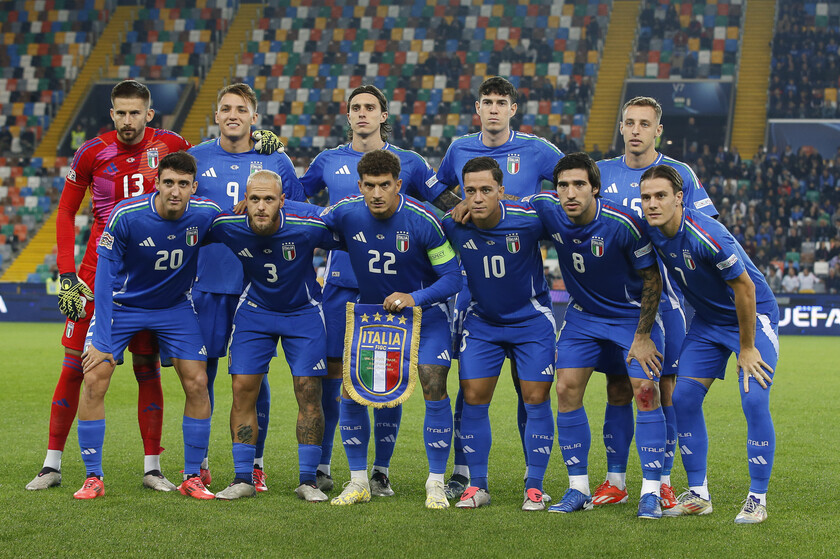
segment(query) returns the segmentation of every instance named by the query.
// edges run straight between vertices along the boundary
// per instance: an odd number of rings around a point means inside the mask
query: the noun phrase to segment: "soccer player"
[[[321,406],[321,377],[326,374],[326,335],[320,300],[321,291],[312,262],[313,248],[337,248],[339,244],[318,216],[322,208],[299,202],[286,200],[281,175],[269,170],[259,170],[247,178],[246,191],[247,215],[223,214],[216,218],[206,240],[222,242],[236,254],[244,269],[246,287],[235,313],[230,351],[229,372],[232,376],[233,402],[230,419],[235,476],[230,486],[215,495],[221,500],[256,495],[255,457],[258,425],[257,403],[262,383],[280,338],[293,378],[298,407],[297,429],[300,485],[295,491],[300,498],[312,502],[326,501],[328,497],[316,487],[316,469],[320,458],[324,419]]]
[[[588,457],[591,436],[583,401],[585,389],[594,369],[606,353],[617,351],[624,357],[631,380],[638,410],[636,440],[644,478],[638,512],[640,518],[659,518],[662,514],[659,502],[659,491],[665,440],[665,422],[659,399],[658,380],[663,339],[657,311],[661,288],[661,278],[650,240],[641,230],[641,220],[620,206],[603,202],[599,196],[601,184],[597,165],[586,153],[575,153],[562,158],[555,168],[556,193],[536,194],[530,201],[554,241],[564,281],[571,296],[557,344],[557,440],[569,473],[570,487],[559,502],[548,509],[552,512],[566,513],[593,508],[588,477]]]
[[[623,105],[619,126],[625,145],[625,155],[597,162],[604,187],[601,193],[605,200],[629,207],[641,217],[640,178],[647,169],[660,164],[668,165],[677,170],[686,186],[684,193],[686,204],[712,217],[718,216],[714,205],[693,171],[688,165],[657,152],[655,147],[656,139],[664,131],[661,122],[662,108],[655,99],[648,97],[635,97]],[[628,496],[626,485],[626,472],[634,425],[632,408],[633,390],[628,376],[619,374],[606,374],[608,400],[605,411],[603,438],[607,453],[608,472],[605,481],[593,492],[593,505],[601,505],[627,502]],[[681,293],[665,270],[660,266],[663,284],[660,310],[665,332],[665,348],[660,390],[667,431],[664,466],[660,490],[662,506],[666,509],[676,505],[676,498],[670,482],[670,475],[676,447],[676,417],[671,398],[675,386],[679,352],[686,333],[686,322]],[[624,369],[619,355],[611,363],[603,366],[618,371]]]
[[[680,496],[678,504],[663,513],[668,516],[712,513],[712,505],[706,479],[708,439],[702,407],[707,391],[716,378],[724,379],[726,365],[731,354],[736,354],[742,408],[747,422],[747,451],[750,486],[746,501],[734,522],[741,524],[761,523],[767,518],[766,495],[775,453],[775,433],[769,409],[769,392],[779,354],[778,327],[779,312],[775,298],[764,278],[738,243],[722,224],[683,202],[683,179],[675,169],[664,164],[648,169],[641,177],[641,201],[654,246],[696,312],[679,356],[679,372],[673,398],[679,432],[679,444],[690,490]]]
[[[458,508],[477,508],[490,503],[487,478],[489,455],[492,440],[489,407],[505,356],[509,354],[517,362],[522,395],[527,412],[526,437],[528,476],[523,510],[545,510],[541,489],[554,438],[554,427],[549,393],[554,379],[555,347],[555,323],[544,273],[539,240],[548,237],[535,211],[517,203],[500,200],[504,194],[503,173],[496,160],[489,157],[478,157],[467,162],[462,170],[465,198],[472,221],[463,225],[455,221],[449,212],[441,222],[447,235],[460,249],[461,265],[465,270],[471,296],[460,338],[459,372],[464,401],[460,430],[461,445],[471,450],[466,456],[471,475],[470,484],[456,504]]]
[[[437,180],[447,185],[464,187],[462,169],[467,162],[475,157],[486,156],[495,159],[503,171],[503,180],[506,196],[513,199],[521,198],[541,191],[543,182],[552,180],[555,165],[564,154],[550,142],[540,137],[511,130],[510,122],[517,111],[517,91],[513,84],[504,78],[496,76],[486,79],[479,88],[475,110],[479,117],[481,126],[480,132],[457,138],[452,142],[442,160],[436,175]],[[458,435],[463,398],[459,390],[455,408],[455,420],[454,471],[447,484],[447,494],[452,498],[457,498],[466,488],[470,475]],[[511,359],[511,369],[518,397],[518,426],[527,465],[528,459],[525,438],[526,413],[516,376],[517,366],[515,359]],[[471,298],[465,286],[457,299],[454,329],[456,351],[459,343],[460,322]]]
[[[169,153],[189,148],[189,143],[174,132],[146,127],[154,116],[149,89],[135,80],[119,82],[112,90],[110,115],[116,129],[85,142],[76,153],[65,181],[57,213],[57,264],[61,275],[60,308],[67,317],[62,343],[65,348],[64,361],[51,406],[48,450],[42,471],[25,487],[30,490],[37,490],[60,484],[62,453],[79,404],[79,395],[83,379],[81,358],[84,342],[94,309],[92,288],[98,259],[96,246],[115,205],[122,200],[152,192],[159,160]],[[138,418],[145,451],[143,485],[160,491],[174,491],[176,487],[161,474],[160,462],[163,400],[156,340],[147,332],[141,332],[130,342],[135,376],[138,382]],[[74,258],[75,232],[75,216],[89,188],[91,193],[94,220],[87,248],[77,276]]]
[[[452,434],[452,413],[446,389],[446,380],[451,358],[451,339],[446,301],[460,289],[462,281],[454,253],[442,230],[438,219],[418,202],[400,193],[402,185],[400,159],[389,150],[376,150],[362,156],[357,167],[361,196],[347,198],[326,209],[322,215],[327,226],[340,235],[347,248],[353,272],[358,279],[359,303],[382,304],[385,311],[395,312],[407,307],[420,306],[423,310],[418,367],[425,403],[424,439],[430,472],[426,484],[426,508],[443,509],[449,506],[444,490],[444,478]],[[330,502],[336,506],[370,501],[370,486],[367,476],[367,450],[370,432],[367,408],[351,400],[345,389],[342,394],[340,420],[341,433],[350,468],[351,479],[342,493]]]
[[[211,199],[222,207],[233,207],[243,199],[246,181],[251,174],[263,169],[274,171],[282,178],[286,200],[306,200],[291,161],[284,152],[260,154],[254,149],[255,141],[251,136],[251,128],[258,121],[256,93],[245,83],[235,83],[222,88],[217,95],[215,122],[220,126],[220,137],[195,146],[189,152],[197,159],[198,181],[197,195]],[[207,371],[211,410],[214,406],[214,381],[217,373],[219,358],[226,354],[234,313],[244,286],[242,268],[234,253],[221,243],[202,247],[198,257],[198,273],[191,293],[208,352]],[[263,458],[270,414],[270,390],[267,375],[263,375],[257,405],[258,430],[253,478],[257,491],[267,491]],[[206,486],[212,480],[206,456],[202,466],[202,476]]]
[[[330,204],[335,204],[344,198],[359,194],[359,177],[355,169],[364,154],[382,149],[395,154],[400,160],[400,177],[405,193],[419,200],[429,200],[445,212],[459,202],[460,198],[435,179],[433,170],[423,158],[415,152],[401,149],[388,142],[391,126],[388,120],[388,102],[382,92],[373,85],[363,85],[351,91],[347,103],[347,118],[350,129],[350,142],[319,153],[300,180],[308,198],[327,187]],[[346,303],[358,299],[359,287],[346,252],[332,251],[329,256],[325,278],[323,302],[327,328],[328,375],[323,381],[323,405],[325,417],[325,428],[318,474],[318,487],[327,492],[333,488],[330,466],[336,426],[339,420]],[[390,496],[394,494],[389,481],[389,466],[394,450],[401,420],[402,406],[374,409],[375,458],[370,483],[373,496]]]
[[[210,407],[205,369],[206,352],[198,322],[189,297],[189,290],[195,275],[198,249],[220,208],[211,201],[193,196],[197,185],[195,158],[180,150],[168,155],[159,161],[156,183],[157,192],[119,203],[114,209],[99,242],[95,292],[96,316],[91,325],[92,339],[83,356],[83,372],[85,379],[79,408],[78,437],[87,476],[83,486],[73,496],[78,499],[92,499],[104,495],[102,456],[105,428],[104,398],[117,361],[131,338],[138,331],[149,330],[155,333],[165,355],[171,357],[186,396],[183,420],[184,458],[184,480],[178,489],[182,494],[199,499],[213,499],[199,478],[199,469],[209,441],[210,429]]]

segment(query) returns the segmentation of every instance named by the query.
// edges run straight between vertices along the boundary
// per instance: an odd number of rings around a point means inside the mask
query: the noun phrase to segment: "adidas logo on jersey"
[[[562,237],[560,233],[554,233],[553,235],[552,233],[552,238],[557,242],[564,245]]]
[[[246,248],[237,253],[237,254],[244,257],[248,258],[252,258],[253,256],[248,249],[249,248]]]
[[[351,238],[353,238],[353,240],[363,243],[367,243],[365,236],[363,232],[359,232]]]
[[[341,167],[341,168],[337,170],[334,174],[343,175],[349,175],[352,173],[351,172],[346,164]]]
[[[151,247],[155,247],[156,246],[152,238],[151,237],[148,237],[143,241],[137,246]]]
[[[215,178],[218,176],[217,175],[213,167],[212,167],[200,175],[203,177],[210,177]]]
[[[442,353],[437,356],[437,359],[449,361],[451,359],[448,350],[444,350]]]
[[[325,362],[322,358],[313,368],[313,370],[325,370],[326,368]]]
[[[477,247],[475,243],[472,239],[471,239],[462,245],[463,248],[473,250],[477,250]]]
[[[619,193],[617,188],[616,183],[612,183],[605,191],[607,193],[611,193],[615,194]]]

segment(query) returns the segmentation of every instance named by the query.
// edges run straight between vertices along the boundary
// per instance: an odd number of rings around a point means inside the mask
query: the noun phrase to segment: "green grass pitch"
[[[507,373],[503,374],[491,410],[494,440],[490,466],[492,506],[478,510],[427,511],[423,508],[426,461],[422,443],[423,402],[419,388],[405,406],[402,427],[390,472],[396,496],[350,507],[309,504],[296,499],[297,463],[294,427],[296,408],[287,369],[281,359],[274,360],[270,376],[273,406],[266,458],[269,491],[255,498],[231,502],[191,500],[178,494],[157,493],[141,488],[142,448],[136,421],[136,385],[129,365],[117,368],[107,399],[107,430],[104,456],[107,496],[87,503],[72,499],[84,476],[74,425],[67,443],[63,466],[64,486],[31,493],[23,488],[41,467],[46,447],[50,399],[61,364],[60,324],[0,324],[0,431],[2,438],[0,465],[0,557],[72,556],[423,557],[459,556],[734,557],[798,557],[835,556],[840,523],[838,482],[840,346],[834,338],[783,337],[779,371],[771,400],[777,437],[776,459],[768,499],[769,520],[758,526],[737,526],[732,522],[749,487],[745,447],[746,428],[734,379],[714,383],[704,407],[710,434],[709,482],[715,509],[711,516],[641,521],[635,517],[641,471],[633,448],[628,475],[631,503],[568,515],[522,512],[523,458],[515,423],[515,397]],[[229,435],[230,383],[223,369],[218,377],[210,454],[215,491],[227,485],[233,474]],[[183,397],[173,369],[165,369],[164,472],[175,482],[182,465],[181,421]],[[600,434],[605,398],[604,381],[595,374],[585,401],[592,428],[590,480],[594,489],[604,476],[605,460]],[[545,485],[547,492],[558,499],[567,487],[566,471],[555,446]],[[349,476],[340,441],[334,446],[333,473],[338,489]],[[685,487],[685,476],[678,459],[671,479],[678,493]],[[451,372],[449,386],[454,401],[457,373]]]

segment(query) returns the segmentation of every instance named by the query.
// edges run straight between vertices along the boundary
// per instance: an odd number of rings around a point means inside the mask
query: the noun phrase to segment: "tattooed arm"
[[[657,264],[636,271],[643,281],[640,316],[635,336],[626,360],[628,364],[634,359],[638,361],[648,378],[660,377],[662,355],[656,348],[650,336],[658,311],[662,287],[661,275]]]
[[[436,207],[445,212],[446,212],[453,208],[462,201],[461,197],[457,193],[459,187],[456,186],[441,193],[432,203]]]

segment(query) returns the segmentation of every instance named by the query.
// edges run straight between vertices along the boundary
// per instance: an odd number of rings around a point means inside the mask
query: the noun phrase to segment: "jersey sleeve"
[[[705,189],[694,172],[689,167],[682,172],[684,180],[683,191],[683,201],[686,206],[690,208],[701,212],[713,218],[717,217],[719,214]]]
[[[287,200],[305,201],[307,196],[301,183],[296,174],[294,166],[288,155],[284,153],[276,154],[277,160],[277,167],[276,171],[281,177],[285,196]]]
[[[438,278],[435,282],[425,288],[411,293],[416,305],[421,306],[444,301],[461,290],[463,280],[460,268],[451,245],[444,234],[443,229],[436,217],[431,215],[434,219],[434,223],[428,223],[424,236],[424,246],[428,258]]]
[[[309,167],[299,181],[303,190],[305,197],[311,197],[326,187],[326,183],[323,179],[323,158],[320,153],[311,163]]]
[[[446,187],[460,186],[460,181],[454,169],[453,164],[454,141],[447,150],[442,160],[435,176],[438,182]]]
[[[126,243],[126,239],[128,231],[126,225],[127,217],[120,215],[120,209],[119,204],[114,210],[108,224],[100,238],[97,249],[97,254],[102,257],[118,262],[122,261],[125,253]]]
[[[77,184],[68,178],[62,191],[56,215],[57,266],[60,274],[76,272],[74,253],[75,241],[75,216],[83,201],[87,188]]]
[[[638,270],[650,267],[657,264],[655,253],[653,249],[653,244],[647,233],[640,229],[641,233],[638,238],[633,240],[631,244],[632,248],[632,260],[634,269]]]
[[[729,233],[722,235],[717,235],[716,239],[709,239],[718,244],[719,251],[711,254],[711,261],[724,281],[730,281],[740,276],[746,269],[746,265],[743,260],[738,249],[737,242]]]
[[[553,182],[554,169],[558,161],[564,156],[563,152],[552,143],[545,139],[541,139],[541,152],[540,160],[541,178],[550,182]]]
[[[425,201],[433,201],[443,192],[447,189],[447,185],[439,181],[433,169],[423,157],[411,151],[412,165],[410,181],[411,187],[409,194]]]

